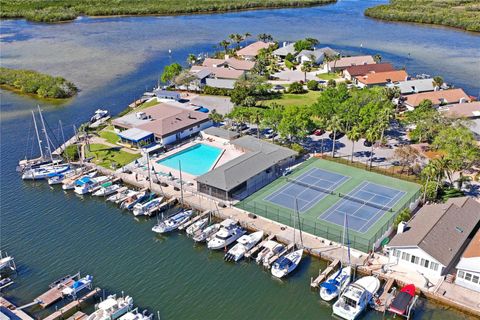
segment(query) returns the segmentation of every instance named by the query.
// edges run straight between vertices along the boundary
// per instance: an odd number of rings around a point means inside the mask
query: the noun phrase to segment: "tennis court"
[[[373,224],[385,214],[390,211],[405,194],[406,192],[366,181],[364,181],[353,190],[346,195],[339,194],[342,198],[335,204],[322,214],[319,219],[343,226],[346,214],[347,216],[348,228],[356,231],[360,233],[364,233],[368,231]]]
[[[313,168],[294,179],[287,178],[287,183],[279,189],[265,198],[265,200],[277,205],[294,210],[297,205],[298,212],[302,213],[307,211],[332,192],[349,179],[349,177],[339,174],[317,168]]]

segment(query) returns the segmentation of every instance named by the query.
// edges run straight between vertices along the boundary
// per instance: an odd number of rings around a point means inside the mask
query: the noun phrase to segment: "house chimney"
[[[228,60],[230,57],[227,53],[226,55],[225,53],[224,60]]]
[[[285,47],[287,46],[287,42],[284,41],[282,46]]]
[[[404,221],[402,221],[398,224],[397,229],[397,234],[400,234],[404,232],[407,226],[407,223]]]

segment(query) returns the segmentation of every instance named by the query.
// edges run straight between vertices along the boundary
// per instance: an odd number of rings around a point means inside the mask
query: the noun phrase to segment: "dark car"
[[[372,146],[372,142],[371,142],[367,140],[365,140],[363,144],[365,147],[371,147]]]
[[[336,132],[335,136],[334,138],[334,134],[333,132],[329,134],[329,138],[332,140],[337,140],[341,138],[346,134],[342,132]]]

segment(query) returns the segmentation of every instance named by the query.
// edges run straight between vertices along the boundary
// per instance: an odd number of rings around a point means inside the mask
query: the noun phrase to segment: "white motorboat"
[[[87,288],[91,289],[93,280],[93,276],[89,275],[86,276],[75,281],[72,285],[67,287],[62,290],[62,295],[67,296],[71,296],[75,297],[77,293],[86,288]]]
[[[189,226],[187,227],[186,231],[187,235],[192,236],[196,234],[196,232],[202,229],[207,225],[209,220],[208,218],[203,218],[205,219],[201,219],[193,223]]]
[[[109,111],[107,110],[97,109],[92,117],[91,116],[90,122],[91,124],[95,123],[95,122],[100,120],[100,119],[108,117],[109,113]]]
[[[193,210],[186,210],[188,211],[183,211],[172,216],[160,222],[152,228],[152,232],[153,231],[157,233],[165,233],[173,231],[177,229],[182,223],[186,222],[190,218],[193,213]]]
[[[74,170],[69,170],[63,173],[52,173],[48,175],[47,180],[48,184],[50,185],[54,185],[63,183],[64,180],[80,174],[82,169],[78,169]]]
[[[143,215],[150,216],[153,212],[159,208],[163,200],[163,197],[158,197],[160,198],[155,198],[143,204],[139,203],[135,205],[133,209],[133,213],[135,216],[139,216]]]
[[[277,242],[272,240],[267,240],[262,246],[262,247],[261,251],[257,254],[256,259],[256,263],[259,264],[263,264],[265,260],[266,261],[267,261],[276,254],[277,254],[282,251],[285,250],[285,246],[282,245]]]
[[[225,248],[246,233],[246,230],[237,225],[236,221],[230,219],[226,219],[221,223],[222,227],[220,229],[208,242],[207,247],[214,250],[221,249]]]
[[[0,251],[0,270],[1,272],[4,268],[5,269],[15,270],[16,267],[15,266],[14,258],[11,256],[10,256],[7,254],[4,255],[3,252]]]
[[[132,210],[135,205],[139,203],[143,203],[149,201],[153,199],[153,195],[146,191],[143,191],[123,201],[120,207],[122,209]]]
[[[70,190],[74,189],[77,184],[81,183],[82,179],[95,177],[95,176],[97,172],[95,171],[93,171],[88,174],[80,176],[80,177],[64,179],[62,182],[62,189],[65,190]]]
[[[71,167],[67,164],[63,164],[65,165],[53,165],[41,166],[37,168],[28,169],[23,172],[22,177],[23,180],[40,180],[48,178],[49,175],[54,174],[60,174],[65,172],[69,170],[70,168]]]
[[[153,318],[153,314],[148,314],[147,310],[144,310],[141,314],[138,310],[138,308],[136,308],[131,311],[128,312],[119,318],[119,320],[152,320]]]
[[[339,296],[340,293],[344,291],[344,290],[350,283],[351,279],[352,269],[349,265],[345,267],[341,268],[336,272],[331,275],[325,282],[321,283],[320,288],[320,297],[325,301],[331,301]]]
[[[100,196],[105,197],[117,192],[117,190],[121,188],[121,186],[117,184],[113,184],[112,182],[107,182],[107,183],[101,186],[98,190],[93,193],[94,196]]]
[[[303,253],[303,249],[300,249],[287,254],[277,259],[274,263],[271,269],[271,274],[277,278],[281,278],[287,275],[297,268],[302,258]]]
[[[367,276],[359,279],[347,287],[333,306],[333,314],[347,320],[352,320],[357,319],[362,312],[367,308],[380,287],[380,283],[379,279],[373,276]]]
[[[209,226],[203,229],[199,230],[194,234],[193,239],[196,242],[202,242],[206,241],[216,233],[221,228],[221,224],[220,223],[216,223]]]
[[[132,309],[133,305],[133,297],[128,296],[117,298],[116,295],[110,295],[103,301],[99,303],[96,307],[96,311],[88,316],[87,320],[115,320],[119,318],[125,314]]]
[[[251,234],[242,236],[238,239],[236,244],[226,253],[224,258],[228,261],[232,261],[236,262],[243,258],[244,254],[249,250],[255,246],[263,237],[264,231],[258,231]]]
[[[120,188],[115,193],[111,195],[106,198],[106,201],[111,202],[115,202],[120,199],[128,196],[130,192],[134,192],[133,191],[124,186]]]
[[[81,195],[86,194],[93,191],[94,188],[101,185],[111,179],[107,176],[98,176],[100,177],[92,178],[83,178],[75,185],[74,192]]]
[[[116,204],[117,204],[121,205],[124,201],[140,194],[140,191],[132,190],[128,190],[127,194],[125,196],[121,197],[120,197],[113,202]]]

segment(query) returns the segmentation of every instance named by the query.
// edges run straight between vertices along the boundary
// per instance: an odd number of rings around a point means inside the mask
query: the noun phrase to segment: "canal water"
[[[96,284],[107,291],[132,295],[137,305],[155,312],[159,309],[162,319],[329,319],[332,309],[318,299],[318,295],[309,289],[309,280],[325,265],[316,259],[306,258],[299,269],[286,281],[279,281],[253,263],[225,264],[222,253],[209,251],[202,245],[196,246],[184,234],[173,234],[166,237],[155,236],[150,230],[155,220],[139,220],[100,200],[64,192],[59,188],[51,188],[42,182],[23,182],[15,171],[17,161],[32,152],[32,124],[29,113],[38,103],[45,111],[45,118],[54,131],[60,119],[69,135],[73,126],[86,121],[96,108],[107,108],[114,114],[120,112],[130,102],[155,85],[163,66],[174,61],[184,61],[189,53],[206,53],[230,33],[270,33],[278,40],[293,40],[307,36],[319,39],[321,43],[351,54],[380,54],[398,67],[405,66],[411,74],[443,75],[446,81],[463,88],[471,95],[479,95],[480,36],[447,28],[383,22],[363,17],[363,9],[384,1],[340,1],[336,4],[323,7],[255,11],[223,14],[168,17],[81,18],[72,23],[51,25],[27,23],[21,20],[1,21],[1,66],[28,68],[66,77],[76,83],[82,90],[76,98],[61,104],[53,104],[1,90],[1,115],[0,236],[1,248],[15,256],[19,270],[15,286],[5,294],[19,304],[28,303],[47,288],[49,283],[65,274],[80,271],[94,275]],[[416,319],[469,319],[465,315],[422,300]],[[365,319],[380,319],[381,315],[370,312]]]

